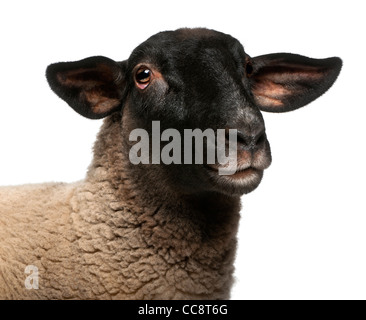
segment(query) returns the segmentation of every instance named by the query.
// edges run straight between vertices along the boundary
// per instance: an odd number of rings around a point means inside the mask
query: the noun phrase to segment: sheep
[[[280,53],[250,57],[238,40],[227,34],[203,28],[185,29],[156,33],[136,48],[127,60],[119,62],[100,56],[90,57],[79,61],[50,64],[45,74],[52,90],[79,114],[90,119],[105,118],[94,146],[94,157],[84,180],[73,183],[49,183],[0,188],[0,299],[229,299],[232,286],[241,196],[256,189],[271,161],[271,152],[261,111],[281,113],[298,109],[316,99],[331,87],[340,73],[342,62],[340,58],[315,59],[288,53]],[[233,175],[218,175],[221,163],[185,164],[133,164],[130,159],[130,151],[136,142],[129,138],[134,129],[142,128],[150,134],[153,121],[160,121],[161,129],[173,128],[183,134],[184,129],[236,129],[237,165]]]

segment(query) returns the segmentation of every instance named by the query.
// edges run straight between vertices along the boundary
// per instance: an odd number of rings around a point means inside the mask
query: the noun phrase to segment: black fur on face
[[[196,29],[191,32],[185,28],[174,32],[162,32],[152,37],[134,50],[128,61],[128,74],[133,74],[133,70],[136,65],[146,65],[161,74],[160,78],[143,91],[133,88],[133,78],[129,81],[134,109],[150,121],[154,118],[167,123],[171,122],[175,126],[180,125],[185,128],[224,128],[231,121],[237,112],[239,107],[251,106],[255,113],[259,115],[259,110],[251,101],[249,86],[245,73],[245,61],[247,57],[240,43],[230,36],[204,29]],[[145,108],[147,102],[151,108]]]
[[[170,128],[175,128],[182,134],[185,129],[232,129],[237,129],[237,171],[232,175],[223,176],[218,174],[219,164],[187,165],[139,165],[141,170],[155,170],[164,175],[164,179],[185,193],[207,192],[212,191],[232,195],[238,195],[252,191],[257,187],[261,180],[264,171],[271,163],[271,154],[265,131],[264,122],[260,110],[275,112],[285,112],[300,108],[321,95],[334,83],[341,69],[341,62],[340,58],[314,59],[287,53],[273,54],[252,58],[246,54],[241,44],[234,38],[226,34],[206,29],[181,29],[157,33],[134,50],[128,60],[118,63],[103,57],[95,57],[72,63],[60,63],[49,66],[47,76],[52,89],[78,112],[89,118],[100,118],[128,107],[130,129],[141,128],[151,132],[151,121],[160,121],[161,131]]]
[[[161,130],[172,128],[178,129],[183,136],[184,129],[214,129],[237,129],[250,140],[252,136],[262,135],[261,144],[250,149],[249,144],[239,137],[238,164],[248,171],[230,176],[219,176],[217,171],[218,167],[203,165],[170,165],[165,172],[165,176],[182,177],[178,182],[186,192],[214,190],[231,194],[240,194],[252,191],[260,182],[263,170],[268,167],[271,161],[271,157],[269,145],[265,137],[263,118],[250,93],[250,83],[245,69],[246,63],[250,58],[246,55],[242,46],[239,42],[230,36],[220,33],[204,29],[192,30],[183,29],[175,32],[164,32],[154,36],[135,49],[128,61],[128,73],[133,75],[135,66],[148,66],[154,72],[159,74],[159,78],[154,81],[145,89],[141,90],[133,84],[134,78],[129,79],[130,91],[129,105],[134,119],[140,119],[139,125],[148,129],[152,120],[159,120],[161,124]],[[253,167],[253,158],[256,158],[256,167]]]

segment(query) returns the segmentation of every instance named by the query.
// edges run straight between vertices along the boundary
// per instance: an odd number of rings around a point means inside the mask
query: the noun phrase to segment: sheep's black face
[[[231,194],[240,194],[252,191],[260,182],[264,171],[271,163],[270,147],[266,137],[263,118],[251,95],[249,79],[252,71],[250,59],[239,42],[230,36],[205,29],[193,30],[182,29],[175,32],[166,32],[155,35],[135,50],[128,61],[128,69],[130,89],[129,107],[133,110],[133,117],[140,119],[139,125],[151,132],[151,121],[160,121],[160,131],[171,128],[178,129],[183,145],[185,129],[198,129],[202,132],[211,128],[216,134],[218,129],[236,129],[237,133],[233,140],[237,148],[235,159],[231,159],[237,168],[227,175],[216,156],[215,163],[208,164],[206,151],[207,145],[203,145],[204,158],[202,163],[190,165],[184,164],[184,153],[186,149],[182,146],[181,165],[170,164],[166,168],[166,174],[188,192],[213,190]],[[161,149],[168,143],[161,143]],[[230,135],[226,134],[226,140]]]
[[[93,57],[74,62],[52,64],[47,70],[47,78],[52,89],[76,111],[89,118],[101,118],[122,110],[126,141],[131,145],[129,133],[136,129],[145,130],[149,137],[149,161],[134,166],[149,176],[163,178],[166,183],[187,193],[214,191],[231,195],[238,195],[252,191],[260,182],[264,171],[271,163],[270,147],[266,137],[264,122],[260,111],[283,112],[294,110],[307,104],[323,94],[336,80],[342,65],[340,58],[313,59],[298,55],[285,53],[272,54],[251,58],[245,53],[241,44],[231,36],[208,29],[181,29],[176,31],[162,32],[150,38],[135,49],[128,60],[117,62],[104,57]],[[208,152],[203,145],[203,163],[195,163],[193,153],[192,164],[186,162],[187,151],[183,143],[187,129],[211,130],[218,135],[222,129],[223,139],[214,146],[218,151],[235,140],[236,154],[230,153],[229,162],[236,167],[227,174],[228,165],[220,161],[217,152],[214,161],[208,161]],[[154,160],[153,152],[162,155],[170,140],[157,143],[152,142],[155,121],[159,121],[159,134],[171,128],[180,136],[181,148],[174,148],[173,153],[180,150],[180,160],[169,164]]]

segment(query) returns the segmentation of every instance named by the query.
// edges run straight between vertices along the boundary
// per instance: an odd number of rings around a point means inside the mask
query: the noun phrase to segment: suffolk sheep
[[[340,72],[342,63],[339,58],[315,59],[288,53],[280,53],[250,57],[238,40],[227,34],[202,28],[196,29],[185,28],[156,34],[137,47],[127,60],[119,62],[101,56],[91,57],[80,61],[51,64],[47,69],[46,76],[52,90],[82,116],[92,119],[105,118],[94,146],[94,157],[84,180],[72,184],[52,183],[0,188],[0,299],[229,299],[232,286],[241,196],[254,190],[261,181],[264,171],[271,164],[271,154],[261,111],[274,112],[285,112],[297,109],[316,99],[331,87]],[[160,131],[173,129],[183,136],[187,130],[223,130],[225,146],[234,132],[235,139],[235,171],[231,174],[218,174],[227,165],[220,162],[209,163],[204,156],[204,163],[151,161],[152,151],[163,151],[170,140],[162,140],[158,147],[148,140],[148,161],[131,161],[131,152],[141,140],[131,138],[131,133],[138,128],[152,136],[153,124],[158,122]],[[184,147],[174,150],[185,156]],[[140,158],[143,145],[134,156]]]

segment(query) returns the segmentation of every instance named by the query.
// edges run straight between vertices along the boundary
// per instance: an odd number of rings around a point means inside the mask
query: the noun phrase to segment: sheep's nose
[[[264,127],[262,127],[256,130],[246,130],[238,129],[237,132],[237,139],[238,147],[242,149],[249,150],[255,150],[262,147],[267,138],[266,139],[266,135]]]

